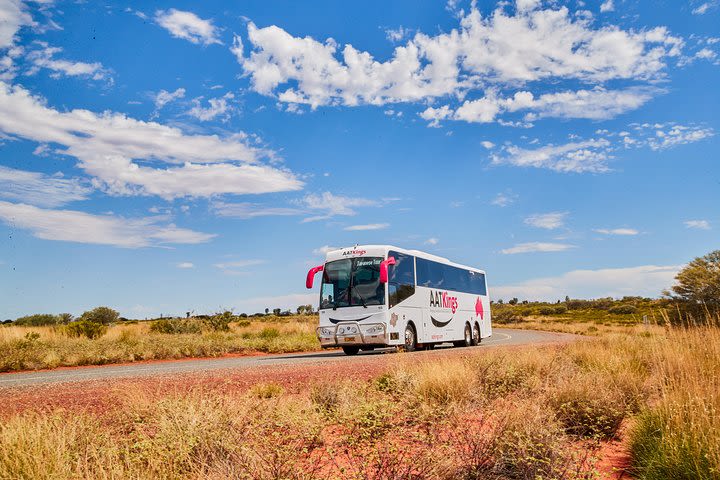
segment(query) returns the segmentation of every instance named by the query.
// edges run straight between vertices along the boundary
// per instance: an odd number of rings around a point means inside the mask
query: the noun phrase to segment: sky
[[[306,270],[322,262],[328,249],[359,244],[391,244],[425,251],[486,270],[491,298],[552,299],[634,295],[659,296],[686,262],[718,248],[720,221],[720,1],[639,1],[624,0],[461,2],[277,2],[257,1],[83,2],[0,0],[0,319],[41,312],[78,314],[97,305],[111,306],[128,318],[233,310],[247,313],[317,302],[318,293],[304,290]]]

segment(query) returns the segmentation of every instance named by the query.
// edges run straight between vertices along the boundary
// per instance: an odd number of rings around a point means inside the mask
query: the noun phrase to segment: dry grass
[[[570,344],[507,350],[467,349],[453,360],[437,355],[402,355],[395,367],[369,382],[314,383],[299,393],[288,393],[275,383],[259,383],[240,396],[199,388],[186,395],[130,391],[112,411],[94,414],[56,410],[15,414],[0,423],[0,478],[137,478],[378,479],[393,478],[416,479],[597,479],[594,464],[598,444],[618,435],[620,423],[630,423],[631,451],[636,475],[644,479],[720,478],[720,329],[713,327],[606,331],[602,335]],[[265,325],[252,325],[253,338],[278,339]]]
[[[5,326],[0,328],[0,372],[33,369],[53,368],[64,366],[93,365],[159,359],[174,359],[190,357],[211,357],[235,353],[251,353],[255,352],[278,353],[319,350],[319,344],[315,336],[316,318],[312,316],[299,316],[267,319],[259,321],[232,323],[228,332],[217,332],[207,331],[200,333],[174,335],[152,332],[149,323],[142,323],[112,326],[104,336],[94,340],[83,337],[68,337],[62,326],[36,327]]]

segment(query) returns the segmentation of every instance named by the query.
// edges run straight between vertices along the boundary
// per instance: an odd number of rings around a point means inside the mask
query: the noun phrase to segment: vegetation
[[[370,381],[315,380],[304,389],[289,394],[282,385],[269,380],[250,387],[245,394],[222,393],[211,387],[193,387],[191,392],[160,393],[147,386],[121,393],[109,410],[70,411],[60,408],[11,414],[0,423],[0,478],[122,478],[383,479],[387,478],[428,479],[597,479],[596,462],[604,442],[628,434],[633,473],[643,479],[718,478],[720,455],[720,329],[709,325],[690,329],[667,326],[604,328],[602,336],[564,345],[508,350],[464,349],[461,356],[433,352],[398,356],[391,368]],[[257,334],[267,327],[253,326]]]
[[[284,317],[264,316],[259,318],[247,319],[232,315],[221,314],[210,318],[165,319],[149,322],[120,322],[110,325],[84,320],[72,322],[65,326],[59,325],[32,327],[12,325],[0,327],[0,372],[84,365],[92,365],[160,359],[175,359],[189,357],[213,357],[233,353],[251,353],[255,352],[278,353],[308,351],[320,349],[315,333],[317,318],[312,316],[296,316]]]
[[[109,325],[119,321],[119,313],[116,311],[108,307],[100,306],[102,307],[97,307],[92,310],[84,312],[79,319],[79,321],[83,321],[105,325]]]

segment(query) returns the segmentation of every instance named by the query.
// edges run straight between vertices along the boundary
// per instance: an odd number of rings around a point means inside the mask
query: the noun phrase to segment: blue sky
[[[388,243],[427,251],[487,270],[492,297],[540,299],[660,294],[683,263],[716,248],[720,216],[719,116],[720,94],[720,1],[677,2],[589,1],[437,2],[418,7],[417,2],[277,2],[156,2],[118,3],[0,0],[0,311],[0,319],[38,312],[80,312],[98,305],[110,305],[129,318],[228,309],[250,312],[316,302],[317,294],[303,291],[306,270],[322,261],[325,249],[359,243]]]

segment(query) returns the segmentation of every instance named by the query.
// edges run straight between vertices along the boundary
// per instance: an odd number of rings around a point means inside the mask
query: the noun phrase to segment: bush
[[[268,399],[277,397],[283,394],[284,390],[282,386],[276,383],[261,383],[257,384],[250,388],[249,393],[251,396],[262,399]]]
[[[107,326],[102,324],[86,320],[79,320],[69,324],[64,328],[68,336],[75,337],[85,336],[90,339],[95,339],[100,337],[107,332]]]
[[[508,308],[493,313],[492,318],[493,322],[500,324],[516,323],[523,320],[521,316],[516,313],[514,309]]]
[[[89,311],[84,312],[80,317],[79,320],[98,324],[107,325],[118,322],[119,320],[119,313],[111,308],[101,306]]]
[[[237,322],[236,325],[241,328],[247,327],[251,325],[251,321],[249,320],[241,320]]]
[[[60,320],[58,316],[50,314],[34,314],[16,319],[15,325],[22,326],[39,326],[54,325],[58,324]]]
[[[538,311],[540,315],[546,315],[544,316],[553,315],[555,312],[555,308],[549,306],[539,307]]]
[[[638,312],[637,307],[630,305],[624,304],[626,305],[619,305],[609,308],[608,312],[612,314],[623,314],[621,315],[630,314],[634,314]]]
[[[190,319],[161,319],[153,322],[150,326],[150,331],[165,334],[196,334],[202,331],[201,325],[198,321]]]
[[[205,322],[210,329],[214,331],[230,331],[229,325],[234,319],[232,312],[228,311],[222,312],[224,313],[214,315],[206,319]]]
[[[259,332],[258,337],[265,340],[271,340],[279,337],[280,333],[278,329],[276,328],[271,327],[267,327],[265,328],[264,328]]]
[[[682,270],[678,274],[675,278],[678,283],[671,290],[676,294],[675,298],[686,302],[702,304],[709,306],[720,307],[720,250],[716,250],[702,257],[696,258],[692,261]]]
[[[554,309],[554,313],[557,314],[563,314],[567,313],[568,310],[567,307],[561,305],[559,306],[555,306]]]

